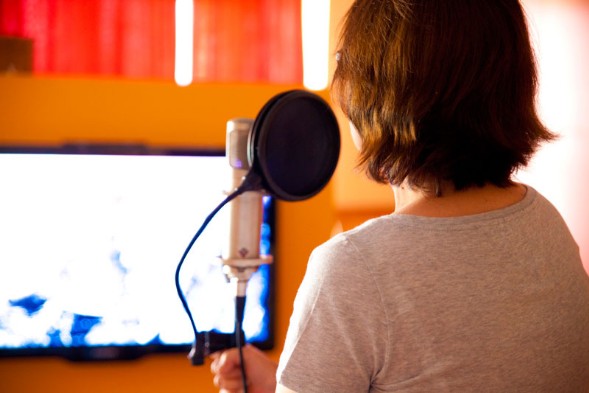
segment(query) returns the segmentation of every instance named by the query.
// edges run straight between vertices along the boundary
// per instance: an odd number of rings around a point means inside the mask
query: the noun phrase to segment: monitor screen
[[[225,199],[230,167],[221,151],[153,149],[118,146],[69,147],[54,149],[0,148],[0,356],[58,355],[74,359],[104,359],[131,358],[154,352],[186,351],[194,341],[194,332],[175,288],[175,272],[181,257],[190,241],[207,216]],[[228,232],[227,209],[222,209],[213,219],[193,246],[182,267],[180,282],[199,331],[234,332],[234,296],[223,272],[219,257]],[[263,265],[252,277],[247,288],[247,299],[243,325],[246,340],[263,348],[272,348],[272,265]],[[262,254],[272,254],[274,233],[274,201],[264,196],[260,249]]]

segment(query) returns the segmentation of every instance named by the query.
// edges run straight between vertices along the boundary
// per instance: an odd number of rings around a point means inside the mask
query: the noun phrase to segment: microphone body
[[[236,285],[236,296],[245,296],[246,289],[248,280],[261,264],[270,263],[269,256],[260,256],[260,235],[263,211],[262,197],[264,193],[260,190],[246,191],[228,203],[229,232],[221,256],[224,266],[224,271],[229,280]],[[227,121],[227,132],[226,153],[229,163],[231,172],[228,193],[235,191],[242,183],[250,168],[247,156],[249,135],[253,122],[249,119],[238,118]]]

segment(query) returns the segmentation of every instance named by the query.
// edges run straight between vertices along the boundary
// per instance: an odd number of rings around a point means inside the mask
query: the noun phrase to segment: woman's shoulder
[[[362,263],[375,249],[380,249],[382,244],[388,243],[390,247],[397,241],[401,241],[400,236],[403,231],[401,229],[402,224],[397,222],[393,214],[383,216],[370,219],[352,229],[336,234],[328,240],[314,249],[310,260],[319,260],[324,264],[328,265],[332,263],[340,266],[349,262],[355,264]]]

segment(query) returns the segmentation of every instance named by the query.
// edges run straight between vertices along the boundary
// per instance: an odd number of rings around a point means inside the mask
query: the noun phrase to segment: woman
[[[348,12],[342,32],[332,94],[349,119],[360,154],[360,162],[374,180],[392,185],[395,194],[395,213],[369,221],[328,241],[313,252],[297,299],[275,379],[276,366],[255,348],[245,348],[245,361],[250,391],[307,392],[589,392],[589,280],[582,266],[577,246],[558,212],[534,188],[513,181],[514,171],[526,165],[539,144],[555,138],[538,119],[534,104],[537,76],[523,9],[517,0],[357,0]],[[240,391],[239,360],[235,350],[215,355],[211,368],[222,392]]]

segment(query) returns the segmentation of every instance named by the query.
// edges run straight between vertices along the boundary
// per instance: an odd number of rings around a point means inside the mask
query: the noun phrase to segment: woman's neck
[[[395,198],[395,214],[402,214],[433,217],[455,217],[482,213],[503,208],[515,204],[523,199],[527,191],[526,187],[517,183],[504,188],[489,184],[482,187],[473,187],[458,191],[450,186],[442,188],[442,196],[433,196],[426,193],[422,190],[412,188],[405,184],[393,187]]]

